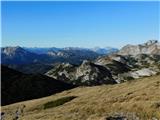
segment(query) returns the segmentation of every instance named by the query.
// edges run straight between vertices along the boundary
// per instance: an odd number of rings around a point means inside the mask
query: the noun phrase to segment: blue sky
[[[13,46],[38,47],[77,47],[93,47],[97,46],[102,47],[110,46],[119,48],[127,44],[135,44],[142,43],[150,39],[159,39],[159,11],[160,13],[159,7],[160,3],[156,2],[92,2],[56,2],[52,1],[48,2],[35,2],[32,1],[28,2],[2,2],[2,46]]]

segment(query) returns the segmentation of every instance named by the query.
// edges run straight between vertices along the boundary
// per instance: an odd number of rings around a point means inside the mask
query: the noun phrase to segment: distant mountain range
[[[55,66],[45,74],[56,79],[62,80],[76,85],[90,85],[88,86],[103,84],[107,84],[120,83],[129,80],[139,78],[141,77],[154,75],[160,72],[160,53],[159,55],[160,50],[157,46],[159,45],[157,41],[148,41],[147,43],[143,44],[142,48],[147,50],[143,52],[143,50],[136,53],[137,52],[135,52],[137,48],[138,47],[134,46],[136,48],[130,49],[133,47],[127,49],[126,53],[124,54],[125,51],[123,47],[119,52],[104,56],[101,56],[94,60],[90,61],[86,61],[86,60],[81,64],[76,66],[72,64],[67,63],[61,64],[59,64]],[[142,45],[136,45],[138,46],[142,46]],[[147,54],[143,53],[147,52]],[[123,53],[122,55],[120,54]],[[130,54],[133,53],[135,54]]]
[[[160,43],[156,40],[149,40],[149,41],[143,44],[137,45],[127,45],[123,47],[123,48],[119,50],[115,48],[105,47],[107,48],[102,48],[96,47],[91,49],[87,48],[72,47],[60,48],[53,47],[49,48],[23,48],[18,46],[16,47],[5,47],[1,48],[1,63],[4,64],[12,66],[14,65],[14,69],[15,67],[17,65],[25,66],[24,65],[36,64],[37,66],[42,64],[45,65],[49,66],[54,64],[57,63],[67,63],[79,65],[84,61],[82,60],[94,60],[98,58],[98,57],[105,56],[111,54],[128,55],[148,54],[156,54],[160,55]]]
[[[95,59],[99,56],[104,55],[115,52],[118,50],[114,48],[105,48],[107,49],[98,48],[94,49],[80,48],[69,47],[65,48],[54,48],[56,47],[50,48],[23,48],[18,46],[16,47],[5,47],[1,48],[2,64],[22,64],[41,63],[49,63],[64,62],[68,62],[74,64],[78,64],[87,59],[87,60],[91,60]]]
[[[138,78],[155,75],[160,73],[160,52],[159,45],[158,41],[152,40],[140,45],[128,45],[124,47],[118,51],[112,48],[108,48],[108,54],[104,49],[96,48],[92,50],[83,48],[74,48],[70,47],[61,49],[55,48],[35,48],[35,49],[16,47],[6,47],[1,49],[2,79],[3,91],[2,97],[7,100],[3,102],[2,100],[3,104],[8,104],[29,99],[33,99],[35,95],[35,98],[42,97],[51,94],[50,92],[55,93],[55,88],[57,91],[66,89],[66,85],[77,86],[92,86],[106,84],[113,84],[120,83]],[[53,85],[62,86],[62,89],[57,88]],[[17,96],[18,94],[19,98],[11,98],[11,96]],[[41,93],[37,97],[34,93]],[[31,94],[33,96],[27,96],[27,94]],[[53,91],[49,91],[48,89],[53,89]],[[41,91],[41,88],[43,88],[44,91]],[[17,91],[21,89],[23,91]],[[106,54],[101,54],[102,52]],[[101,53],[98,53],[99,50]],[[33,92],[33,94],[30,93]]]
[[[108,47],[102,48],[98,47],[92,48],[87,48],[73,47],[58,48],[54,47],[46,48],[39,48],[35,47],[29,48],[24,47],[24,49],[37,54],[47,54],[49,52],[56,52],[56,53],[60,51],[66,51],[66,50],[70,51],[74,51],[78,50],[83,51],[88,51],[86,50],[91,51],[92,51],[102,55],[110,54],[111,53],[116,52],[119,50],[116,48]]]
[[[61,63],[69,63],[77,65],[81,64],[83,61],[84,60],[93,60],[99,57],[100,56],[114,52],[117,49],[113,48],[113,52],[111,48],[100,53],[100,50],[101,48],[94,50],[89,49],[85,48],[72,47],[60,48],[54,48],[56,47],[48,48],[23,48],[18,46],[16,47],[5,47],[1,48],[1,63],[17,70],[26,73],[44,73],[52,67],[53,67],[54,64]]]
[[[118,52],[118,49],[117,48],[107,47],[103,48],[97,47],[93,48],[91,50],[99,54],[106,55]]]

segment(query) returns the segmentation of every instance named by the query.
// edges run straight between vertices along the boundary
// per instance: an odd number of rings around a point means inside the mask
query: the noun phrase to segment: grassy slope
[[[23,104],[26,106],[23,117],[22,115],[20,120],[77,120],[99,120],[104,117],[108,116],[116,112],[130,113],[134,113],[141,117],[141,118],[145,120],[150,118],[155,117],[160,119],[160,75],[156,75],[158,76],[149,77],[116,85],[106,85],[91,87],[81,87],[70,90],[51,96],[39,99],[23,102],[2,107],[2,111],[4,111],[7,115],[7,120],[14,117],[13,116],[13,112],[15,112],[17,107],[21,106]],[[56,100],[60,98],[66,97],[67,96],[78,96],[72,100],[61,105],[56,107],[45,109],[43,109],[44,104]]]

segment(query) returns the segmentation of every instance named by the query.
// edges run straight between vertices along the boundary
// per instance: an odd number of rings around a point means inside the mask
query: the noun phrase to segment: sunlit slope
[[[112,116],[116,114],[120,114],[127,117],[131,117],[128,119],[140,118],[138,119],[146,120],[155,118],[160,119],[160,75],[155,76],[143,78],[144,79],[138,79],[133,81],[129,81],[121,84],[111,85],[106,85],[91,87],[81,87],[59,93],[52,96],[19,103],[6,106],[2,107],[2,111],[5,112],[5,118],[8,120],[15,117],[15,112],[18,108],[23,109],[19,116],[20,120],[106,120],[107,117]]]

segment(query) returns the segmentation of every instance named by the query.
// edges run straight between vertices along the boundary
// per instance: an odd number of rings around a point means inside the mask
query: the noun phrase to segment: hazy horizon
[[[46,2],[37,2],[39,1],[33,2],[32,1],[24,2],[20,1],[16,2],[9,2],[2,1],[2,47],[7,46],[37,47],[43,48],[54,47],[60,48],[67,47],[81,47],[86,48],[103,47],[109,47],[120,48],[127,44],[140,44],[145,42],[151,39],[159,40],[159,2],[157,1],[150,2],[144,1],[129,2],[125,1],[121,2],[120,1],[108,2],[109,1],[103,2],[61,2],[54,1]]]
[[[143,43],[141,42],[140,42],[137,44],[129,44],[129,43],[124,45],[124,46],[120,47],[107,46],[101,47],[99,46],[87,47],[73,46],[57,47],[55,46],[45,46],[47,47],[41,46],[25,46],[15,45],[11,45],[7,46],[9,45],[5,46],[0,46],[3,47],[16,47],[29,48],[43,48],[41,49],[46,48],[85,48],[83,49],[87,48],[85,49],[99,48],[112,48],[121,49],[123,47],[127,45],[133,45],[144,44],[145,42],[149,41],[148,40]],[[153,39],[152,38],[152,40],[153,40]],[[159,43],[159,40],[158,41]]]

